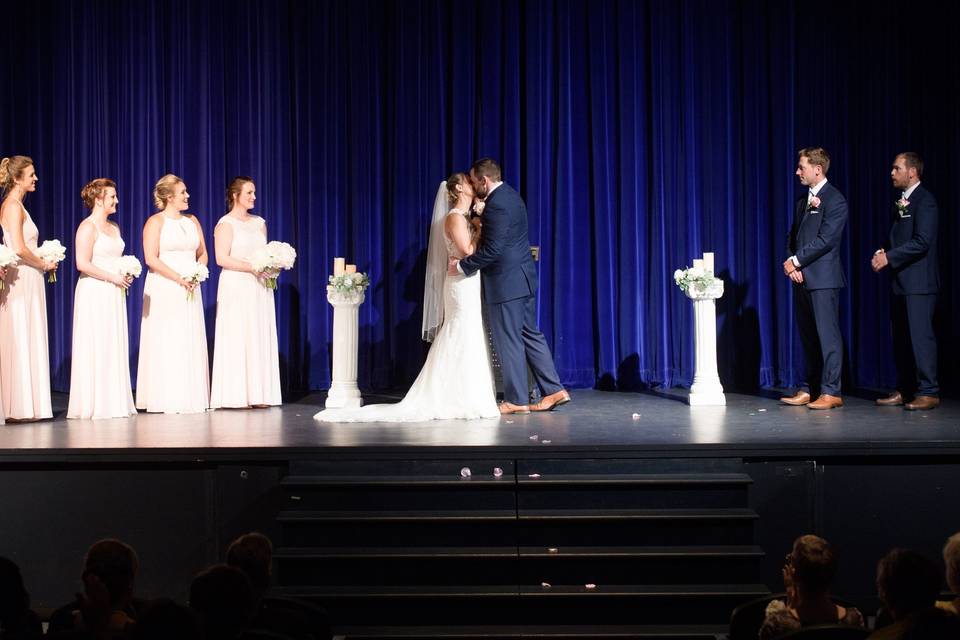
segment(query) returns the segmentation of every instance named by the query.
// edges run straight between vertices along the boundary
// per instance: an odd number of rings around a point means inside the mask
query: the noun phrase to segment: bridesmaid
[[[0,211],[3,242],[19,256],[19,264],[7,267],[3,288],[0,292],[0,395],[2,399],[2,411],[8,420],[36,420],[52,417],[49,368],[44,273],[56,269],[57,264],[39,258],[35,253],[38,247],[38,230],[23,204],[24,195],[35,191],[38,178],[31,158],[23,155],[0,159],[0,187],[5,195]]]
[[[81,191],[82,202],[93,212],[79,225],[76,235],[75,254],[76,265],[81,274],[77,284],[74,302],[71,381],[67,418],[118,418],[136,414],[131,387],[128,354],[128,334],[125,290],[129,288],[133,277],[119,275],[116,261],[122,256],[125,245],[118,225],[107,219],[116,212],[118,203],[116,184],[111,179],[99,178],[87,184]]]
[[[212,382],[211,407],[247,408],[281,405],[278,346],[273,290],[266,288],[247,260],[254,250],[267,244],[267,231],[263,218],[249,214],[256,201],[256,188],[252,178],[241,176],[233,179],[227,189],[226,198],[229,212],[220,219],[214,231],[216,263],[223,269],[219,278]]]
[[[197,413],[207,409],[209,398],[208,358],[201,289],[182,277],[182,273],[198,262],[206,266],[208,259],[202,229],[196,217],[182,213],[188,209],[189,196],[184,181],[169,173],[158,181],[154,190],[154,201],[159,212],[149,217],[143,229],[144,258],[149,271],[145,279],[136,396],[136,407],[151,412],[178,413]]]

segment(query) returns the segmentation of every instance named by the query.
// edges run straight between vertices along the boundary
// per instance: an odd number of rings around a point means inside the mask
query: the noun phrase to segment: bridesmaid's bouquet
[[[195,285],[197,285],[209,278],[209,271],[206,265],[195,263],[188,268],[180,273],[181,277]],[[192,289],[187,292],[187,300],[192,301],[194,297],[194,290]]]
[[[38,249],[37,254],[41,259],[59,264],[65,259],[66,249],[59,240],[45,240]],[[57,282],[56,271],[52,270],[48,272],[47,281],[52,283]]]
[[[17,264],[19,262],[19,258],[14,251],[5,245],[0,245],[0,269],[5,269],[10,266]],[[4,288],[5,284],[3,280],[0,280],[0,291]]]
[[[142,265],[136,256],[132,255],[125,255],[117,260],[117,269],[119,274],[125,277],[129,277],[138,278],[142,272]],[[124,289],[124,294],[129,296],[129,289]]]
[[[272,241],[257,249],[249,256],[249,261],[255,271],[263,280],[265,288],[272,289],[277,289],[277,280],[280,270],[288,270],[293,267],[296,259],[296,252],[292,246],[284,242]]]

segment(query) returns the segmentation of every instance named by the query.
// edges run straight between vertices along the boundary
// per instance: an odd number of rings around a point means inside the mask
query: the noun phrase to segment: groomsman
[[[877,404],[884,406],[901,405],[916,394],[904,407],[909,410],[928,410],[939,406],[939,389],[937,379],[937,350],[933,319],[939,285],[939,268],[937,250],[938,206],[934,196],[920,183],[924,163],[918,153],[906,152],[896,156],[890,173],[894,188],[902,191],[901,197],[891,207],[893,222],[887,246],[876,251],[870,264],[876,273],[889,266],[892,277],[892,298],[891,302],[894,357],[898,375],[897,390],[888,396],[877,400]]]
[[[799,152],[796,173],[802,185],[808,187],[808,193],[796,201],[794,219],[788,240],[790,256],[783,264],[784,274],[792,280],[795,316],[805,356],[807,389],[801,389],[791,396],[781,398],[782,402],[791,405],[805,405],[810,409],[821,410],[843,407],[841,395],[842,339],[839,323],[839,293],[845,282],[839,254],[840,243],[848,215],[847,203],[839,190],[828,183],[826,175],[830,165],[829,155],[823,148],[805,148]]]

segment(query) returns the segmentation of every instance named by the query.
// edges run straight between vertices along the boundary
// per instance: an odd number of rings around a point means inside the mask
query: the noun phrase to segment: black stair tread
[[[271,590],[272,594],[291,597],[354,598],[414,597],[423,598],[466,597],[515,597],[519,595],[518,587],[514,585],[457,585],[453,586],[441,585],[333,585],[331,586],[313,586],[277,587]]]
[[[461,558],[515,558],[517,554],[517,547],[459,547],[448,546],[444,547],[286,547],[276,549],[273,555],[277,560],[294,559],[327,558]]]
[[[462,638],[474,637],[479,638],[517,637],[534,638],[552,638],[641,637],[645,636],[660,637],[678,636],[682,637],[699,636],[710,639],[729,630],[727,625],[538,625],[498,626],[463,625],[465,626],[356,627],[348,626],[338,628],[337,633],[349,639],[356,638],[443,638],[447,637]]]
[[[528,509],[520,508],[519,513],[520,520],[545,520],[549,519],[566,520],[601,520],[630,519],[675,520],[685,519],[702,520],[755,520],[759,517],[754,510],[742,508],[658,509]]]
[[[282,487],[339,486],[418,486],[422,485],[433,486],[456,485],[460,486],[477,485],[491,486],[500,485],[513,486],[515,478],[512,471],[506,471],[501,478],[494,478],[492,469],[471,469],[472,475],[468,478],[463,478],[458,474],[430,475],[356,476],[288,476],[279,481]]]
[[[673,473],[637,474],[544,474],[533,477],[529,474],[517,473],[518,484],[542,485],[553,484],[573,485],[578,484],[605,485],[623,484],[638,485],[712,485],[749,484],[753,483],[753,479],[747,474],[741,473]]]
[[[319,511],[315,510],[293,511],[281,511],[276,519],[281,522],[309,522],[354,521],[450,521],[493,520],[516,520],[516,512],[512,509],[478,509],[476,510],[367,510]]]
[[[691,545],[687,546],[610,546],[604,547],[590,546],[562,546],[553,549],[541,546],[523,546],[519,548],[520,558],[559,557],[635,557],[668,558],[722,557],[738,557],[757,558],[764,557],[765,553],[760,546],[748,545]]]
[[[766,585],[758,584],[670,584],[636,585],[610,584],[612,585],[593,585],[591,589],[586,585],[561,585],[541,586],[520,585],[521,596],[528,597],[618,596],[656,597],[699,596],[743,596],[758,597],[769,594],[770,590]]]

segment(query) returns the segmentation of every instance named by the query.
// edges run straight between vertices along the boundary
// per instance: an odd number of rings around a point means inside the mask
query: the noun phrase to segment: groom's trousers
[[[529,405],[529,392],[527,370],[528,365],[543,395],[554,394],[563,388],[556,371],[551,352],[542,333],[537,326],[536,313],[536,295],[486,305],[493,344],[500,361],[505,401],[518,405]]]

